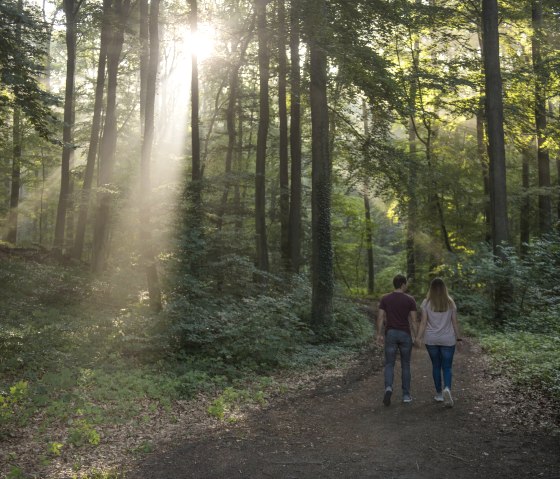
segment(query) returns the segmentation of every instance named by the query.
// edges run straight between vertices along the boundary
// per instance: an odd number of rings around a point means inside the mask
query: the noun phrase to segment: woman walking
[[[418,332],[417,341],[424,341],[433,366],[433,378],[436,391],[435,401],[444,402],[447,407],[453,407],[453,400],[451,392],[452,380],[452,366],[456,345],[462,341],[458,326],[456,305],[448,293],[447,287],[441,278],[435,278],[431,282],[427,295],[421,305],[421,320]],[[442,385],[442,372],[443,374],[443,388]]]

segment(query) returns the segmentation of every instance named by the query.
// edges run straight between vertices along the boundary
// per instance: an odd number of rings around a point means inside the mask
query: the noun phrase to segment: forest
[[[483,347],[500,374],[560,406],[560,43],[560,3],[547,0],[1,0],[0,17],[0,451],[0,475],[11,478],[44,477],[117,478],[122,472],[97,470],[87,461],[120,424],[134,436],[134,424],[155,415],[171,423],[178,403],[206,399],[205,412],[215,419],[234,422],[240,404],[258,405],[289,387],[274,375],[331,368],[372,347],[376,301],[391,288],[394,274],[406,275],[410,292],[420,304],[433,277],[444,277],[456,302],[463,331]],[[131,450],[136,455],[153,451],[158,445],[138,437]],[[70,465],[72,476],[53,474],[62,462]]]

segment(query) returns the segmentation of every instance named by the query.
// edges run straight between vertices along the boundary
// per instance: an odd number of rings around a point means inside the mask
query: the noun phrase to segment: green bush
[[[541,389],[547,392],[550,396],[560,400],[560,356],[558,352],[560,348],[560,337],[540,334],[521,332],[514,333],[502,333],[482,337],[483,347],[492,354],[494,366],[512,378],[521,385]]]
[[[9,387],[7,392],[0,394],[0,439],[7,434],[11,428],[17,428],[25,424],[29,416],[29,412],[27,408],[29,404],[29,390],[27,381],[20,381]]]

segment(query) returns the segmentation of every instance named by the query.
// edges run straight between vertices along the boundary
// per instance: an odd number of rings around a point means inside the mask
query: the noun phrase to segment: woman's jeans
[[[435,388],[438,394],[442,392],[442,370],[443,372],[443,386],[451,389],[452,381],[452,366],[455,349],[455,345],[453,346],[425,345],[431,359],[433,368],[433,376]]]
[[[386,332],[385,341],[385,367],[384,372],[385,388],[390,387],[392,390],[394,375],[394,369],[397,352],[399,349],[402,371],[402,384],[403,396],[410,395],[411,374],[410,370],[410,366],[412,347],[412,336],[404,331],[391,329]]]

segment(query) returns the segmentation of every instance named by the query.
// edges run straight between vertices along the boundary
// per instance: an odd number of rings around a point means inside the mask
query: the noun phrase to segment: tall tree
[[[286,79],[287,73],[286,42],[287,37],[286,28],[286,17],[285,0],[278,0],[278,13],[277,17],[278,25],[278,103],[279,125],[279,137],[280,201],[281,241],[281,254],[284,266],[289,269],[290,259],[289,230],[289,202],[290,198],[289,175],[288,138],[288,128],[287,105],[286,101],[287,93],[287,83]]]
[[[21,132],[21,109],[19,105],[15,105],[13,110],[12,121],[12,167],[11,171],[9,213],[8,216],[6,241],[16,244],[17,239],[18,225],[18,216],[19,200],[21,184],[22,135]],[[15,32],[15,40],[18,45],[21,43],[22,35],[22,23],[17,22]],[[23,0],[18,0],[17,12],[20,16],[23,12]],[[19,85],[14,85],[14,94],[18,97],[20,93]],[[15,66],[18,70],[20,66],[20,62],[17,57],[15,60]]]
[[[365,190],[363,194],[365,215],[366,237],[367,265],[368,274],[367,277],[367,282],[368,294],[372,295],[374,292],[375,274],[374,267],[373,242],[373,225],[371,217],[371,211],[370,202],[368,194],[369,189],[366,184]],[[367,139],[370,135],[369,128],[368,109],[366,100],[364,99],[362,104],[362,108],[364,125],[364,135]]]
[[[151,190],[150,165],[154,140],[155,105],[156,89],[159,60],[159,8],[160,0],[151,0],[149,15],[149,25],[148,58],[143,57],[144,61],[148,60],[145,70],[147,74],[142,78],[146,82],[145,89],[145,98],[141,100],[144,104],[143,113],[144,125],[141,152],[140,190],[139,215],[141,249],[143,262],[147,277],[150,306],[153,311],[160,311],[162,306],[161,299],[161,293],[156,262],[153,249],[151,225]],[[140,40],[145,43],[145,37]],[[145,9],[142,14],[146,14]]]
[[[107,56],[107,51],[110,34],[111,25],[110,21],[111,15],[111,4],[112,0],[103,0],[103,7],[99,54],[97,68],[97,72],[93,112],[86,165],[81,195],[79,203],[79,210],[73,249],[72,252],[72,258],[79,259],[82,257],[90,203],[91,191],[94,179],[95,169],[100,137],[104,93]]]
[[[546,146],[547,110],[547,79],[548,75],[542,52],[543,42],[543,11],[542,0],[532,0],[532,53],[532,58],[535,86],[535,120],[537,143],[538,184],[540,190],[538,199],[539,215],[539,229],[541,234],[547,233],[551,230],[552,222],[552,209],[550,188],[551,184],[550,177],[550,166],[549,153]]]
[[[130,9],[130,0],[114,0],[111,11],[111,33],[107,53],[107,102],[104,127],[100,146],[98,183],[99,187],[95,221],[93,235],[92,268],[94,272],[101,272],[106,266],[108,250],[109,228],[111,208],[111,184],[113,180],[113,172],[116,159],[115,157],[117,140],[117,89],[119,64],[124,40],[124,32]]]
[[[329,116],[327,94],[327,63],[326,40],[328,36],[327,29],[327,5],[325,0],[313,0],[309,2],[311,20],[308,25],[309,30],[310,68],[310,97],[312,128],[312,263],[312,310],[311,319],[313,329],[318,332],[326,331],[330,328],[333,318],[333,296],[334,292],[333,253],[331,227],[331,175],[332,167],[329,148]]]
[[[59,256],[63,253],[66,221],[71,190],[70,170],[75,147],[74,142],[74,120],[76,63],[77,47],[77,16],[83,0],[64,0],[63,5],[66,21],[66,49],[67,53],[63,135],[63,144],[61,168],[61,179],[53,246],[53,253]]]
[[[268,271],[269,267],[266,225],[266,190],[265,192],[267,139],[269,124],[269,56],[268,33],[266,13],[267,0],[255,0],[255,6],[257,18],[258,53],[259,75],[259,121],[257,141],[255,185],[255,210],[256,244],[257,255],[256,264],[260,270]]]
[[[498,8],[497,0],[482,0],[482,9],[483,42],[484,62],[485,90],[485,105],[488,134],[488,149],[490,169],[490,190],[492,221],[492,235],[494,251],[499,254],[499,246],[509,241],[508,232],[506,174],[503,117],[502,82],[499,51]]]
[[[200,200],[202,175],[201,160],[199,108],[199,85],[198,58],[196,48],[191,49],[191,116],[192,164],[191,179],[194,185],[194,195],[193,204],[195,208],[200,207]],[[196,41],[198,26],[198,9],[197,0],[189,0],[190,10],[189,16],[190,20],[191,38]],[[200,214],[200,212],[195,212],[195,214]]]
[[[299,0],[291,0],[290,9],[290,156],[291,162],[289,228],[290,269],[294,272],[298,272],[301,260],[301,239],[302,181],[301,177],[302,169],[301,161],[302,155],[301,132],[301,113],[300,44],[300,19],[299,15],[300,9]]]
[[[505,260],[505,254],[501,246],[509,242],[507,206],[506,171],[503,119],[502,83],[499,50],[498,11],[497,0],[482,0],[482,9],[483,42],[484,62],[485,92],[485,107],[487,123],[491,210],[492,218],[492,237],[494,254]],[[499,324],[503,323],[511,293],[511,284],[506,280],[501,280],[496,282],[494,293],[494,320]]]
[[[240,79],[239,72],[244,61],[247,48],[253,36],[254,30],[254,16],[253,16],[244,37],[241,38],[238,46],[236,41],[232,42],[232,47],[231,54],[232,60],[228,76],[228,100],[226,114],[226,127],[228,135],[228,142],[225,159],[225,186],[222,194],[221,205],[218,216],[218,228],[221,229],[223,225],[223,217],[225,213],[230,189],[232,185],[232,179],[234,155],[237,146],[239,155],[242,149],[236,142],[242,141],[240,128],[236,131],[236,108],[239,102]],[[239,122],[242,123],[242,115],[239,115]]]

